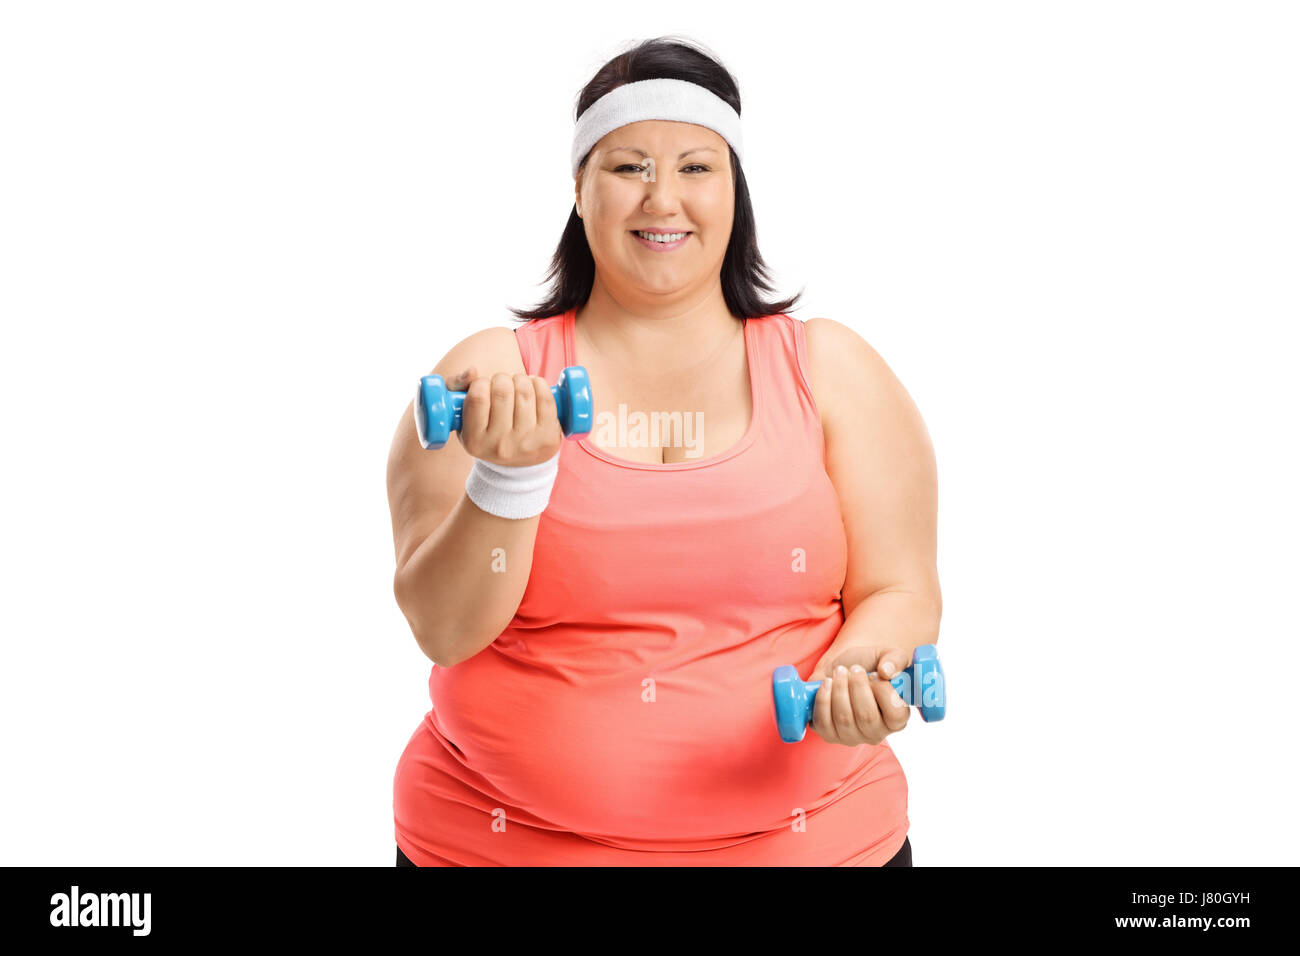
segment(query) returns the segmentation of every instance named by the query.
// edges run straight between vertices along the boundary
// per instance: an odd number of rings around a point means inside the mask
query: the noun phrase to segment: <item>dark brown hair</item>
[[[741,113],[741,102],[737,83],[727,69],[700,45],[681,37],[663,36],[641,42],[607,62],[581,91],[576,102],[575,122],[600,97],[624,84],[655,78],[677,78],[705,87]],[[721,268],[721,286],[727,306],[733,316],[743,319],[790,311],[803,290],[787,300],[767,302],[761,293],[773,291],[767,268],[758,249],[753,211],[745,177],[734,150],[729,149],[735,192],[733,228]],[[586,303],[595,278],[595,264],[575,202],[544,280],[553,284],[542,302],[532,309],[509,309],[518,319],[527,321],[562,313]],[[584,168],[588,157],[584,155],[580,168]]]

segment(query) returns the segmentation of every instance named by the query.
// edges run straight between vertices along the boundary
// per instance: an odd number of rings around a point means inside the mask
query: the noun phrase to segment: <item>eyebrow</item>
[[[612,147],[609,152],[622,151],[626,151],[636,153],[643,157],[649,157],[650,154],[638,148],[620,146],[618,147]],[[718,151],[711,147],[698,147],[680,153],[677,159],[679,160],[695,152],[714,152]]]

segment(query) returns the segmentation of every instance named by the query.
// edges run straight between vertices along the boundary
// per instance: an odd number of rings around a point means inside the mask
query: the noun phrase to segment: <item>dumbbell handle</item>
[[[903,698],[905,702],[909,700],[911,687],[914,677],[913,667],[909,666],[889,681],[894,690]],[[803,682],[807,698],[804,720],[805,724],[811,721],[815,704],[815,697],[823,681],[819,680],[811,682]],[[870,671],[868,675],[868,679],[879,676],[876,671]]]
[[[451,415],[450,430],[459,432],[462,427],[462,420],[463,406],[467,396],[467,392],[455,391],[447,391],[447,397]],[[557,416],[560,422],[565,422],[568,415],[569,394],[567,389],[562,389],[559,384],[550,386],[550,390],[555,400],[557,408]]]

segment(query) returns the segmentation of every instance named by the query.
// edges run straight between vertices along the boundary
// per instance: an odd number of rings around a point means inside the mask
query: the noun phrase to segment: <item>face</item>
[[[683,122],[647,120],[618,127],[595,144],[575,184],[575,200],[596,265],[598,277],[618,299],[629,299],[641,294],[659,295],[717,282],[731,233],[734,211],[734,184],[726,139],[708,128]],[[639,237],[637,232],[665,235],[688,234],[681,240],[666,243]]]

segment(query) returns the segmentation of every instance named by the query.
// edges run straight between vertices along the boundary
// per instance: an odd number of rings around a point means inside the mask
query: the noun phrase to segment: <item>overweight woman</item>
[[[475,330],[432,369],[466,395],[462,430],[439,450],[424,450],[408,407],[393,440],[387,476],[396,558],[394,595],[431,667],[430,705],[400,756],[393,781],[398,865],[687,866],[911,866],[906,778],[886,738],[905,729],[910,713],[886,679],[911,664],[913,648],[937,641],[942,606],[936,567],[937,480],[932,445],[916,407],[880,356],[851,329],[828,318],[792,319],[793,299],[770,303],[743,169],[738,84],[713,55],[690,40],[658,38],[637,45],[604,65],[580,94],[572,151],[575,203],[547,277],[555,281],[542,306],[515,314],[524,325]],[[773,715],[771,672],[782,663],[821,683],[809,732],[797,745],[779,739]],[[572,364],[587,368],[594,402],[594,428],[565,439],[549,387]]]

